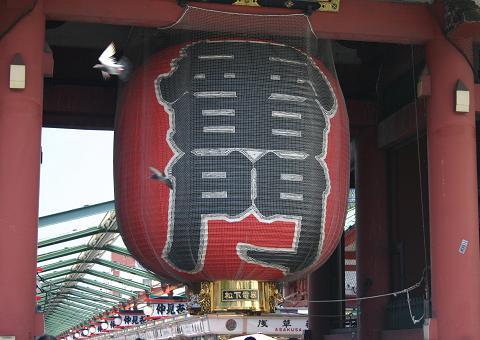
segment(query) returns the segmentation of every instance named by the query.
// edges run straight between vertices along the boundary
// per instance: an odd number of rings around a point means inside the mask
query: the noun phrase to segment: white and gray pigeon
[[[171,180],[167,178],[167,176],[161,171],[155,168],[150,166],[149,168],[152,173],[150,177],[151,179],[158,180],[162,182],[167,185],[170,189],[173,189],[173,186]]]
[[[126,57],[122,57],[118,61],[115,56],[116,50],[113,42],[108,45],[108,46],[102,53],[98,59],[100,63],[93,66],[93,68],[100,70],[102,75],[104,79],[108,79],[113,75],[117,76],[122,80],[126,80],[130,69],[130,63]]]

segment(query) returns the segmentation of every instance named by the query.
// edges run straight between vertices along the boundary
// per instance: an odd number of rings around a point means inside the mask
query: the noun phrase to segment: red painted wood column
[[[344,303],[337,301],[345,298],[344,268],[344,244],[343,236],[341,241],[326,263],[316,270],[308,275],[308,295],[309,299],[308,310],[309,329],[311,332],[311,340],[323,340],[329,334],[332,329],[339,328],[343,328],[343,319],[341,316],[344,312]],[[321,302],[316,303],[311,301],[327,301],[330,300],[338,300],[335,302]]]
[[[361,130],[355,141],[355,155],[356,215],[357,237],[356,241],[357,259],[357,288],[359,297],[370,296],[389,292],[389,262],[387,216],[387,194],[386,165],[385,152],[377,148],[377,137],[376,128],[368,127]],[[388,298],[380,298],[360,301],[360,308],[358,336],[359,340],[375,340],[380,339],[385,319],[385,309]]]
[[[474,87],[473,72],[465,59],[442,35],[427,44],[426,55],[431,77],[431,95],[429,99],[427,125],[430,224],[432,297],[432,314],[436,320],[438,339],[480,339],[480,324],[477,319],[480,314],[480,270],[477,193],[476,150]],[[455,89],[457,80],[461,80],[470,91],[470,111],[466,113],[455,113]],[[468,244],[463,255],[459,249],[464,239]]]
[[[43,78],[42,59],[43,55],[45,18],[43,12],[42,0],[39,0],[35,9],[17,23],[0,41],[0,299],[2,306],[0,310],[0,336],[14,336],[19,340],[33,339],[35,331],[35,295],[38,213],[40,158],[40,141],[42,121]],[[16,53],[20,54],[26,66],[26,88],[22,90],[9,89],[10,65]]]

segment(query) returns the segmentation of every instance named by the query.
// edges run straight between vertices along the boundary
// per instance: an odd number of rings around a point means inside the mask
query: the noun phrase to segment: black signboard
[[[222,301],[230,301],[249,300],[257,300],[258,298],[258,290],[223,290],[222,293]]]

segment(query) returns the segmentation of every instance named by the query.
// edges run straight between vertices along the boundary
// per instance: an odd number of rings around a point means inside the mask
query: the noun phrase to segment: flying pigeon
[[[115,55],[116,51],[114,43],[112,41],[108,46],[102,53],[98,59],[100,63],[93,66],[93,68],[100,70],[102,75],[104,79],[109,79],[111,75],[116,75],[122,80],[126,80],[130,69],[130,64],[129,60],[125,57],[120,58],[118,62],[114,55]]]
[[[159,170],[153,167],[149,167],[149,168],[152,173],[150,177],[151,179],[158,180],[164,183],[171,189],[173,189],[173,186],[171,180],[167,178],[165,174]]]

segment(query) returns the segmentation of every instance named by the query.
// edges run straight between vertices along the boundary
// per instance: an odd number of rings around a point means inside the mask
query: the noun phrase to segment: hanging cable
[[[414,104],[415,116],[416,138],[417,142],[417,159],[418,163],[419,183],[420,202],[421,210],[421,214],[422,234],[423,238],[424,258],[424,271],[423,276],[425,279],[425,284],[424,288],[425,300],[429,302],[429,288],[428,265],[428,261],[426,233],[426,229],[425,206],[423,194],[423,180],[421,160],[421,155],[419,135],[419,125],[418,112],[416,84],[415,69],[414,50],[414,46],[410,44],[411,50],[412,76],[412,85],[414,97],[413,100]],[[424,304],[424,316],[429,314],[427,310],[427,304]]]
[[[386,297],[391,296],[396,296],[401,294],[405,294],[421,286],[422,283],[424,279],[424,275],[422,275],[421,279],[416,283],[404,289],[392,292],[391,292],[369,296],[360,297],[354,298],[341,299],[327,300],[310,300],[309,303],[325,303],[344,302],[359,301],[373,299]]]
[[[412,311],[410,298],[409,291],[406,292],[407,302],[411,319],[414,325],[420,322],[424,318],[425,314],[425,309],[424,312],[417,320],[414,315]]]
[[[425,267],[427,264],[427,260],[428,260],[426,239],[425,220],[424,208],[423,185],[423,179],[421,163],[421,155],[419,139],[419,129],[418,108],[416,94],[416,80],[415,73],[414,50],[414,46],[410,44],[411,48],[412,76],[412,81],[414,97],[413,100],[414,103],[415,117],[416,137],[417,141],[417,158],[418,162],[419,184],[420,198],[421,212],[421,216],[423,235],[424,255]]]

